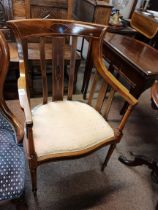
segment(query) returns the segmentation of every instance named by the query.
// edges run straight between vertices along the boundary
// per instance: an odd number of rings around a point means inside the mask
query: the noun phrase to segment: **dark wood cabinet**
[[[49,0],[44,0],[46,1],[40,0],[27,0],[28,3],[27,4],[26,16],[28,17],[35,18],[53,18],[57,19],[58,18],[67,19],[68,1],[68,0]]]
[[[106,1],[88,0],[74,0],[74,4],[73,13],[75,19],[83,21],[99,23],[102,24],[107,25],[109,22],[110,14],[111,16],[112,5],[110,5],[108,0]]]

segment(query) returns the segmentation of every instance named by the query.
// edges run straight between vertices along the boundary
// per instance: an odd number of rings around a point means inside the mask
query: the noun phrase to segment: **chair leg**
[[[109,160],[116,146],[116,143],[115,143],[111,145],[110,146],[110,147],[107,154],[104,162],[101,168],[101,171],[104,171],[105,167],[106,167]]]
[[[31,180],[32,184],[32,191],[34,195],[35,196],[36,196],[37,190],[37,167],[33,166],[35,167],[30,167]]]

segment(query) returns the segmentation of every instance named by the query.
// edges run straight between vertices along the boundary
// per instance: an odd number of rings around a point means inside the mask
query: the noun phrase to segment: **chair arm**
[[[94,59],[94,64],[96,68],[106,82],[108,82],[113,88],[116,92],[118,91],[123,98],[131,105],[133,106],[137,104],[138,102],[138,100],[131,94],[130,94],[129,90],[118,81],[106,67],[104,63],[102,58],[98,56],[95,56]]]
[[[25,65],[23,59],[19,59],[19,64],[20,76],[18,80],[18,92],[20,105],[21,107],[24,111],[26,123],[27,125],[31,125],[33,124],[31,111],[29,102],[26,89],[27,90],[25,74]]]
[[[20,104],[22,108],[24,111],[26,122],[27,125],[29,125],[33,123],[32,118],[31,110],[30,107],[26,91],[25,89],[18,89],[19,98]]]

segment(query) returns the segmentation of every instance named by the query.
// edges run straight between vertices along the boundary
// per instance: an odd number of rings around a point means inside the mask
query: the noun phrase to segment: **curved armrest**
[[[96,56],[95,58],[94,56],[94,61],[95,67],[96,67],[98,71],[102,76],[105,80],[107,82],[112,86],[114,90],[119,92],[124,99],[131,105],[133,106],[137,104],[138,102],[138,100],[131,94],[130,94],[129,90],[118,81],[105,66],[105,65],[102,58],[98,56]]]
[[[29,125],[33,123],[32,118],[32,116],[29,103],[28,100],[27,94],[25,89],[18,89],[19,98],[20,104],[22,108],[24,111],[25,116],[26,120],[26,124]]]

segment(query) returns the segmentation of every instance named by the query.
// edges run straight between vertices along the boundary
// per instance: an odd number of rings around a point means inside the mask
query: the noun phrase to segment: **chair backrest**
[[[73,90],[75,69],[77,41],[77,37],[84,37],[94,41],[98,44],[95,45],[99,48],[99,52],[101,53],[101,38],[103,38],[106,30],[105,26],[93,24],[67,20],[60,20],[44,19],[46,20],[38,19],[26,19],[28,20],[9,21],[8,26],[12,28],[15,34],[16,39],[18,43],[18,47],[20,70],[21,75],[26,75],[26,89],[29,96],[28,86],[29,82],[29,61],[32,60],[40,62],[41,74],[42,81],[43,87],[43,104],[47,103],[48,97],[48,91],[47,76],[46,71],[49,64],[49,69],[52,69],[52,101],[63,100],[64,90],[64,59],[65,39],[70,38],[71,42],[70,49],[71,51],[69,67],[68,95],[68,99],[72,99]],[[35,39],[36,43],[30,43],[31,39]],[[24,81],[20,81],[18,82],[24,83]],[[30,48],[34,49],[32,52]]]
[[[0,70],[0,112],[2,112],[5,117],[12,123],[15,128],[17,136],[17,138],[19,141],[22,140],[23,136],[23,130],[21,125],[14,115],[13,114],[9,109],[4,99],[3,91],[4,89],[4,85],[8,70],[9,62],[9,48],[7,43],[2,32],[0,32],[0,63],[1,61]]]
[[[62,19],[71,19],[72,17],[72,12],[73,0],[44,0],[46,1],[40,0],[26,0],[26,17],[29,18],[45,18]]]

